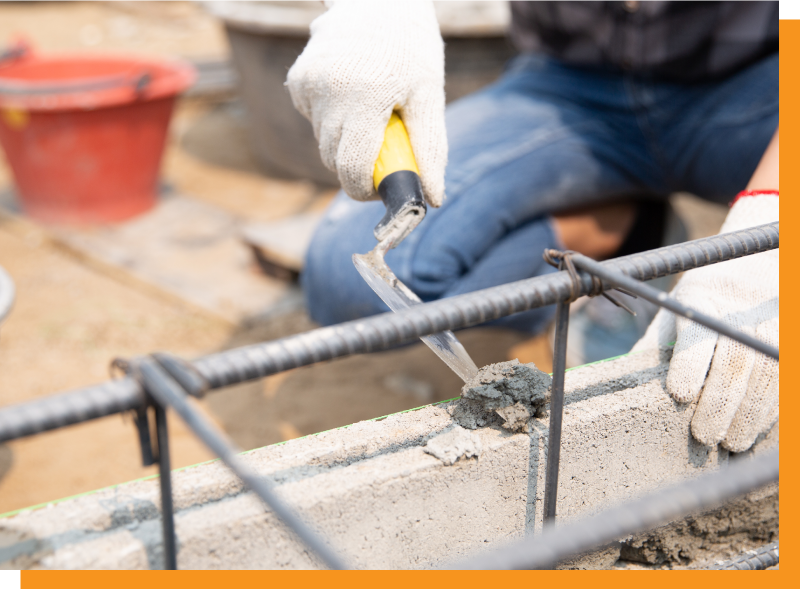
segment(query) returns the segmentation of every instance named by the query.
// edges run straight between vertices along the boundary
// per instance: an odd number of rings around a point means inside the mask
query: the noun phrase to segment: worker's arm
[[[432,2],[407,2],[341,0],[328,4],[329,10],[311,24],[311,37],[305,49],[288,73],[287,84],[296,108],[312,122],[324,164],[336,172],[346,193],[356,200],[370,200],[378,197],[373,186],[373,169],[383,142],[386,127],[393,110],[399,111],[407,129],[417,163],[426,200],[434,207],[440,206],[444,197],[444,173],[447,156],[447,142],[444,119],[444,49]]]
[[[746,190],[760,190],[769,189],[777,191],[779,188],[779,134],[777,129],[773,137],[748,184]]]
[[[731,451],[740,452],[750,448],[759,434],[768,430],[778,418],[779,367],[777,362],[741,344],[720,336],[713,331],[682,317],[677,317],[661,309],[635,350],[675,344],[666,383],[668,392],[679,402],[690,402],[700,396],[691,425],[694,438],[708,445],[720,443]],[[775,250],[686,272],[671,295],[689,306],[723,321],[777,348],[779,343],[779,251]],[[720,232],[730,232],[778,220],[778,136],[777,131],[748,186],[736,199]]]

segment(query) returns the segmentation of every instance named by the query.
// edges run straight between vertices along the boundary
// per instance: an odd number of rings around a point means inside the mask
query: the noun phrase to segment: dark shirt
[[[672,2],[656,1],[634,2],[511,2],[512,21],[511,37],[518,50],[525,52],[542,52],[572,65],[602,66],[621,71],[652,74],[661,78],[687,82],[727,76],[778,50],[778,2]]]

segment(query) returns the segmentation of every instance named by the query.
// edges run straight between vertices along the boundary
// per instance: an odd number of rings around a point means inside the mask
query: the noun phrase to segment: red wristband
[[[773,195],[777,197],[779,196],[779,190],[746,190],[738,193],[736,197],[731,201],[729,206],[733,206],[740,198],[747,197],[763,195]]]

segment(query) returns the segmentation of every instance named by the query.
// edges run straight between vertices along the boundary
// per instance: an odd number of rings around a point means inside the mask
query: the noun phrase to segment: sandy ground
[[[227,55],[228,47],[223,28],[219,21],[207,15],[197,4],[190,2],[148,2],[122,1],[118,2],[4,2],[0,10],[0,42],[5,44],[21,36],[43,51],[58,51],[91,49],[173,57],[214,58]]]
[[[0,215],[0,264],[8,270],[19,289],[16,306],[0,332],[0,405],[16,403],[107,379],[110,359],[164,349],[187,357],[300,332],[314,327],[303,311],[253,325],[233,325],[196,310],[171,297],[76,258],[53,243],[45,230],[29,221]],[[421,344],[394,351],[319,364],[209,395],[202,406],[244,448],[252,448],[457,396],[459,379]],[[259,174],[245,145],[242,111],[236,104],[184,99],[175,113],[163,166],[163,179],[177,191],[257,221],[268,221],[323,208],[333,194],[306,182],[290,182],[267,178]],[[223,58],[228,52],[221,26],[191,3],[113,3],[17,3],[0,5],[0,42],[8,42],[20,30],[42,50],[90,49],[135,51],[168,56]],[[141,467],[134,428],[129,418],[116,416],[0,446],[0,513],[61,498],[154,473],[154,469]],[[530,341],[518,334],[486,328],[469,330],[459,335],[478,365],[515,358],[533,362],[550,372],[550,348],[545,336]],[[172,420],[174,466],[191,465],[211,457],[176,420]],[[721,212],[687,198],[679,203],[692,235],[713,233]],[[11,184],[10,172],[0,158],[0,191]]]
[[[18,287],[17,302],[0,335],[0,405],[11,404],[106,380],[111,359],[164,349],[188,357],[310,329],[314,326],[301,311],[268,323],[238,327],[202,313],[159,292],[74,257],[49,239],[47,231],[26,219],[0,216],[0,264],[6,268]],[[243,448],[252,448],[457,396],[460,381],[421,344],[393,352],[353,358],[298,370],[210,395],[202,404]],[[194,99],[182,101],[175,114],[163,166],[163,180],[177,191],[257,221],[268,221],[323,208],[334,194],[308,183],[276,180],[259,175],[246,148],[240,107]],[[193,57],[224,57],[228,50],[219,24],[188,3],[16,3],[0,5],[0,39],[7,43],[20,30],[42,51],[81,49],[121,50]],[[0,446],[0,513],[53,500],[154,473],[154,467],[141,468],[133,424],[129,417],[115,416]],[[510,355],[537,362],[549,371],[549,348],[544,338],[528,343],[521,336],[493,330],[474,330],[463,335],[464,342],[479,364],[504,360]],[[211,458],[176,419],[171,421],[173,462],[176,468]],[[12,176],[4,161],[0,165],[0,190],[10,187]]]
[[[141,354],[160,348],[191,355],[214,347],[228,336],[230,328],[208,318],[188,312],[180,305],[149,297],[87,268],[50,246],[37,231],[10,230],[5,223],[0,223],[0,261],[15,281],[18,291],[16,304],[0,335],[0,392],[3,404],[17,403],[67,389],[88,385],[108,378],[108,365],[111,357]],[[140,467],[134,429],[118,416],[8,444],[14,460],[0,482],[0,512],[69,495],[148,474],[154,470]],[[175,423],[173,445],[176,465],[192,464],[210,457],[185,430]]]
[[[0,262],[14,279],[18,290],[17,302],[0,335],[0,392],[4,406],[107,379],[109,362],[116,356],[125,357],[161,349],[189,357],[215,350],[262,341],[315,327],[301,311],[262,324],[235,327],[193,311],[175,301],[133,288],[86,266],[52,245],[41,230],[30,224],[0,221]],[[355,357],[304,368],[209,395],[203,404],[242,448],[253,448],[457,396],[460,386],[458,378],[421,344],[392,352]],[[135,432],[130,419],[116,416],[7,444],[0,452],[0,513],[152,474],[155,469],[140,467]],[[549,349],[544,339],[528,342],[522,336],[497,330],[477,329],[463,333],[463,341],[479,365],[515,357],[534,361],[549,371]],[[211,457],[177,420],[173,420],[172,447],[174,467],[187,466]]]

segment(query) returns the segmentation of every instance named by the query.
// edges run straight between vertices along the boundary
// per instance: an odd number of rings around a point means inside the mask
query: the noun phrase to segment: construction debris
[[[480,439],[469,431],[457,425],[451,429],[444,433],[438,435],[429,440],[423,450],[426,453],[438,458],[446,465],[452,465],[461,458],[479,457],[482,451],[482,447]]]

